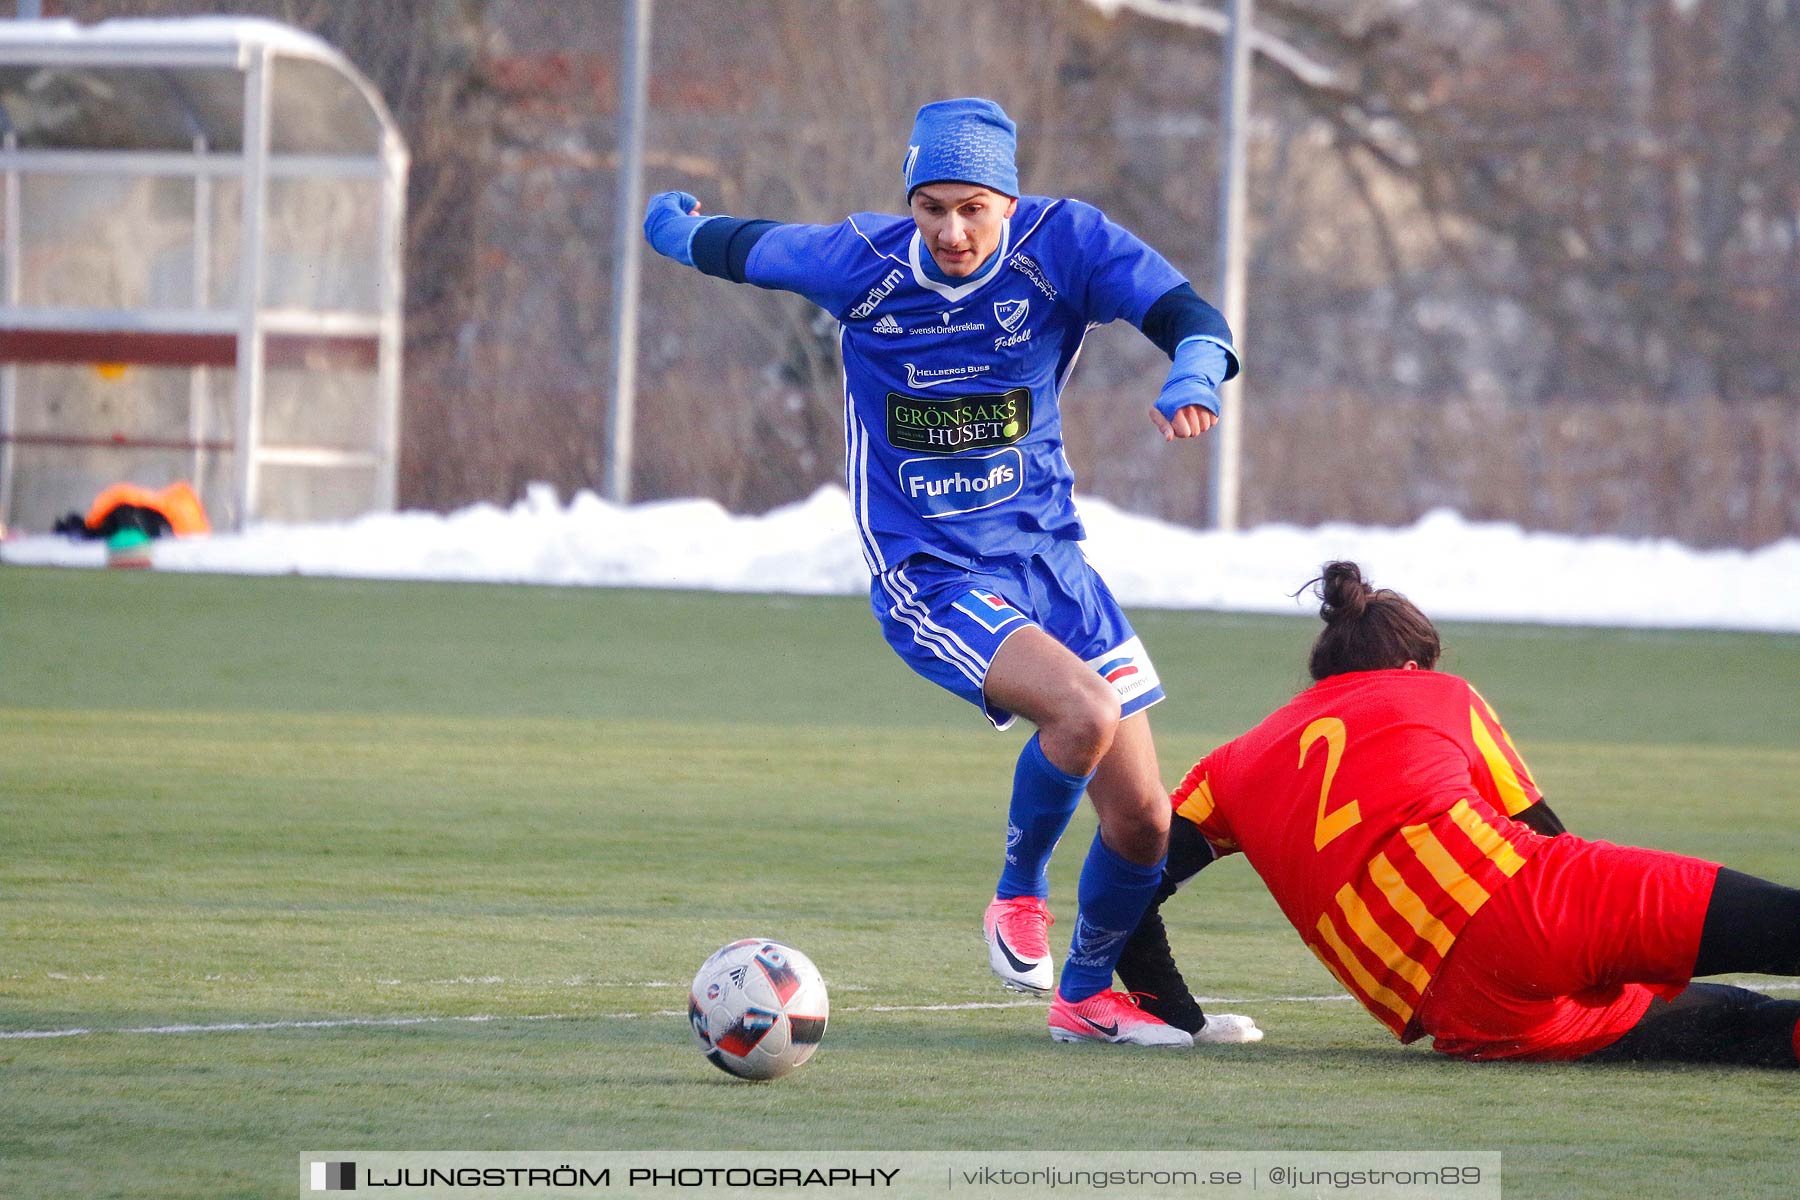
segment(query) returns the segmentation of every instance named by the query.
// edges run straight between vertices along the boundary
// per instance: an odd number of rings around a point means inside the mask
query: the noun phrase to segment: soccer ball
[[[741,939],[724,946],[705,960],[691,983],[688,1010],[691,1027],[706,1058],[726,1073],[741,1078],[760,1080],[779,1078],[798,1068],[814,1054],[826,1030],[829,1006],[825,984],[815,965],[801,952],[769,939]]]

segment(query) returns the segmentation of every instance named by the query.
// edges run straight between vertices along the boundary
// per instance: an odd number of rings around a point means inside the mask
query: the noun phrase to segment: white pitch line
[[[1007,1009],[1026,1007],[1047,1007],[1048,1001],[1036,999],[1019,999],[1010,1001],[980,1002],[911,1006],[889,1005],[874,1005],[844,1008],[839,1010],[847,1013],[860,1012],[889,1013],[894,1012],[926,1012]]]
[[[509,1016],[484,1014],[464,1016],[425,1016],[386,1018],[356,1018],[205,1024],[185,1024],[158,1026],[112,1028],[76,1028],[53,1030],[0,1031],[0,1039],[44,1039],[106,1034],[163,1035],[202,1033],[344,1028],[351,1027],[399,1027],[448,1022],[545,1021],[572,1019],[579,1014],[550,1014]],[[638,1014],[610,1014],[620,1016],[630,1016]]]
[[[1195,997],[1196,1002],[1203,1005],[1238,1004],[1295,1003],[1316,1003],[1354,1001],[1353,997],[1343,993],[1324,995],[1277,996],[1271,997],[1229,997],[1201,996]]]
[[[322,1029],[404,1027],[448,1023],[535,1022],[687,1016],[685,1010],[656,1010],[649,1012],[573,1013],[512,1015],[419,1016],[383,1018],[352,1018],[100,1028],[0,1031],[0,1040],[39,1040],[108,1034],[123,1035],[170,1035]],[[926,1005],[875,1005],[838,1008],[837,1014],[968,1011],[1044,1007],[1049,1003],[1042,999],[1022,999],[1006,1001],[957,1003]],[[1195,997],[1203,1005],[1238,1005],[1354,1002],[1345,994],[1260,997]],[[1753,991],[1800,991],[1800,981],[1768,982],[1754,981]]]
[[[207,1033],[379,1027],[403,1027],[442,1023],[472,1023],[614,1019],[641,1019],[649,1017],[686,1017],[686,1010],[656,1010],[649,1012],[574,1013],[514,1015],[484,1014],[460,1016],[423,1016],[380,1018],[353,1018],[102,1028],[83,1027],[48,1030],[0,1031],[0,1039],[35,1040],[109,1034],[132,1035],[174,1035]],[[1043,1006],[1044,1001],[1022,1001],[914,1006],[878,1006],[839,1008],[840,1013],[875,1012],[922,1012]]]

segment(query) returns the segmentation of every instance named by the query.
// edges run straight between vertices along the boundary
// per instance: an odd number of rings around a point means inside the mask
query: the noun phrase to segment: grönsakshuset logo
[[[1014,388],[1005,392],[952,397],[916,397],[893,391],[887,394],[886,433],[890,446],[915,453],[948,455],[970,450],[1012,445],[1025,437],[1032,428],[1032,397],[1028,388]]]

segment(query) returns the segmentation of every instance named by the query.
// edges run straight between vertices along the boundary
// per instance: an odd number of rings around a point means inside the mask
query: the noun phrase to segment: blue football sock
[[[1077,1002],[1111,987],[1118,958],[1162,882],[1164,861],[1149,865],[1133,864],[1105,845],[1097,831],[1081,874],[1079,884],[1079,913],[1057,993],[1066,1001]]]
[[[1072,776],[1058,769],[1044,755],[1037,734],[1033,733],[1019,756],[1009,810],[1006,858],[995,894],[1000,898],[1048,895],[1047,867],[1054,847],[1069,823],[1091,776]]]

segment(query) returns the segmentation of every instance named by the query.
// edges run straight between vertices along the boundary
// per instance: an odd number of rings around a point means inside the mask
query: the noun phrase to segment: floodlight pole
[[[624,70],[622,75],[615,230],[612,339],[612,386],[608,417],[604,489],[605,498],[621,505],[630,501],[638,330],[639,266],[642,239],[639,229],[643,184],[643,154],[652,0],[631,0],[625,5]]]
[[[14,157],[18,149],[17,131],[9,126],[0,137],[0,148],[4,148],[9,162],[1,183],[0,202],[0,298],[8,308],[15,308],[20,304],[23,249],[21,231],[22,220],[21,178]],[[18,364],[9,362],[0,367],[0,536],[4,535],[5,524],[12,512],[14,475],[16,468],[13,436],[16,432]]]
[[[232,527],[241,531],[250,524],[260,507],[263,412],[266,384],[266,348],[263,323],[267,249],[266,244],[272,55],[266,46],[257,47],[246,66],[242,148],[243,166],[241,193],[237,306],[239,311],[235,365],[235,413],[234,436],[235,500]]]
[[[1254,14],[1254,0],[1230,0],[1230,26],[1227,33],[1222,104],[1222,145],[1219,244],[1221,306],[1241,359],[1243,354],[1247,260],[1245,226],[1247,203],[1247,129],[1252,67],[1250,35]],[[1234,531],[1239,524],[1242,446],[1246,401],[1242,379],[1235,381],[1212,447],[1211,512],[1213,529]]]

